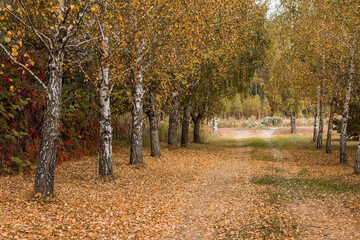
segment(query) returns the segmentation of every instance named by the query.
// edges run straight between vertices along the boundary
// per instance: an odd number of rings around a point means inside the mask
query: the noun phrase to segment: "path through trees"
[[[159,239],[166,238],[196,239],[287,238],[309,238],[324,239],[335,238],[348,239],[360,237],[358,230],[359,224],[359,210],[360,183],[356,176],[352,174],[351,166],[338,165],[336,153],[329,159],[327,154],[312,157],[316,149],[312,148],[312,132],[310,128],[305,136],[285,136],[267,139],[263,145],[258,143],[262,139],[232,140],[217,139],[207,144],[193,145],[189,148],[164,148],[160,159],[150,157],[150,148],[144,155],[147,165],[139,168],[127,164],[126,151],[116,150],[114,156],[114,173],[116,178],[115,182],[98,182],[93,166],[98,161],[95,156],[82,161],[72,162],[59,166],[57,182],[59,188],[57,197],[46,204],[36,201],[29,201],[28,194],[31,189],[32,177],[6,177],[2,179],[0,203],[0,235],[9,238],[16,236],[46,237],[50,238],[57,237],[67,238],[76,235],[78,239],[87,238],[142,238],[147,237]],[[354,154],[355,148],[351,147],[350,155]]]

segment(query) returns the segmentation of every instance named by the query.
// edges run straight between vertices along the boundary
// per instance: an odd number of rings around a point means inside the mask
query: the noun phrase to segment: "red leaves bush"
[[[0,58],[1,69],[0,80],[0,174],[19,174],[31,172],[35,170],[38,156],[42,118],[44,113],[45,103],[45,98],[42,90],[31,77],[23,69],[13,66],[9,60],[5,58]],[[95,97],[89,97],[89,93],[86,88],[71,84],[64,84],[61,132],[59,140],[58,163],[82,157],[96,152],[98,148],[98,144],[97,137],[99,129],[97,118],[98,111]],[[30,61],[23,57],[18,57],[21,62],[29,62],[28,65],[41,77],[45,77],[45,72],[30,65]]]

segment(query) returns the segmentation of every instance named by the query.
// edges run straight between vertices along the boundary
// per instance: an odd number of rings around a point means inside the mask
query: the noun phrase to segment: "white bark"
[[[47,91],[45,92],[46,106],[41,132],[40,143],[39,156],[35,178],[34,189],[35,193],[44,196],[49,196],[53,194],[54,190],[55,167],[57,154],[58,140],[60,132],[61,112],[62,79],[63,77],[63,66],[65,51],[65,47],[64,43],[66,43],[70,34],[64,25],[61,23],[59,27],[55,28],[53,38],[50,43],[51,46],[49,54],[48,73],[48,81],[46,85]],[[58,14],[61,14],[65,12],[65,2],[60,2],[58,9]]]
[[[215,117],[213,119],[213,132],[216,133],[218,132],[218,119],[219,118]]]
[[[314,119],[313,142],[317,142],[318,136],[319,119],[319,115],[320,115],[319,111],[320,107],[320,100],[319,102],[320,94],[320,90],[319,85],[317,85],[316,100],[315,116]]]
[[[349,114],[349,107],[351,95],[352,86],[354,73],[354,64],[353,57],[350,61],[348,76],[348,79],[346,93],[344,101],[343,114],[341,123],[340,138],[340,163],[345,164],[348,162],[347,147],[346,137],[347,131],[347,126]]]
[[[141,67],[137,73],[134,80],[133,87],[133,98],[132,121],[131,143],[130,160],[130,164],[143,164],[143,154],[142,150],[143,140],[143,135],[142,131],[143,127],[143,73]]]
[[[112,133],[111,118],[110,97],[109,68],[107,60],[103,60],[100,67],[99,80],[99,90],[100,112],[100,145],[99,168],[99,175],[104,178],[108,177],[113,178],[113,171],[112,148]],[[108,50],[106,46],[108,46],[108,44],[105,37],[104,48],[107,52]]]

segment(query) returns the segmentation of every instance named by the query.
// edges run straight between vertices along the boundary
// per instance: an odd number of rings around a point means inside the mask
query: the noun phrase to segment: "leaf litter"
[[[285,178],[294,177],[334,179],[338,181],[348,181],[359,185],[359,179],[351,174],[351,167],[336,165],[336,155],[313,155],[319,153],[309,148],[304,149],[292,147],[278,150],[270,149],[261,149],[264,153],[280,161],[266,161],[257,158],[259,149],[248,147],[226,147],[235,143],[215,142],[209,144],[193,145],[188,148],[163,149],[161,158],[151,158],[149,152],[145,152],[145,167],[135,167],[127,164],[129,151],[121,149],[116,150],[114,157],[115,180],[111,182],[101,182],[96,174],[97,157],[89,157],[84,160],[66,163],[57,167],[55,188],[56,196],[49,202],[32,201],[30,197],[33,183],[33,175],[0,178],[0,239],[353,239],[359,238],[359,193],[325,195],[321,198],[316,197],[294,198],[289,189],[278,186],[264,185],[253,183],[254,178],[271,174]],[[308,174],[297,174],[304,172]]]

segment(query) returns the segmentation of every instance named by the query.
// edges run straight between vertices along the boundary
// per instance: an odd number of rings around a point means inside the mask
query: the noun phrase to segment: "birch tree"
[[[39,156],[35,178],[34,191],[37,196],[51,196],[54,192],[55,167],[60,126],[61,112],[61,103],[62,83],[64,71],[64,59],[66,54],[66,50],[72,46],[79,30],[83,19],[90,7],[89,3],[70,1],[51,1],[47,2],[39,1],[3,1],[2,8],[6,15],[7,20],[5,24],[8,28],[7,34],[4,37],[6,44],[0,44],[2,51],[17,65],[31,74],[36,81],[43,89],[45,93],[46,107],[41,130]],[[30,34],[38,39],[47,51],[48,57],[48,68],[45,80],[41,79],[38,75],[17,59],[17,46],[21,47],[21,38],[26,34]],[[15,26],[17,29],[11,28]]]
[[[78,54],[75,50],[69,53],[78,66],[83,72],[86,81],[95,85],[98,96],[99,104],[99,118],[100,128],[99,141],[100,145],[99,152],[99,163],[98,167],[99,175],[103,180],[113,179],[113,174],[112,140],[113,138],[111,120],[111,97],[114,85],[118,85],[124,81],[124,74],[130,69],[124,63],[124,59],[123,55],[124,50],[123,25],[121,19],[121,15],[117,15],[121,9],[123,5],[109,1],[95,1],[91,8],[91,13],[84,24],[85,30],[81,37],[88,42]]]

